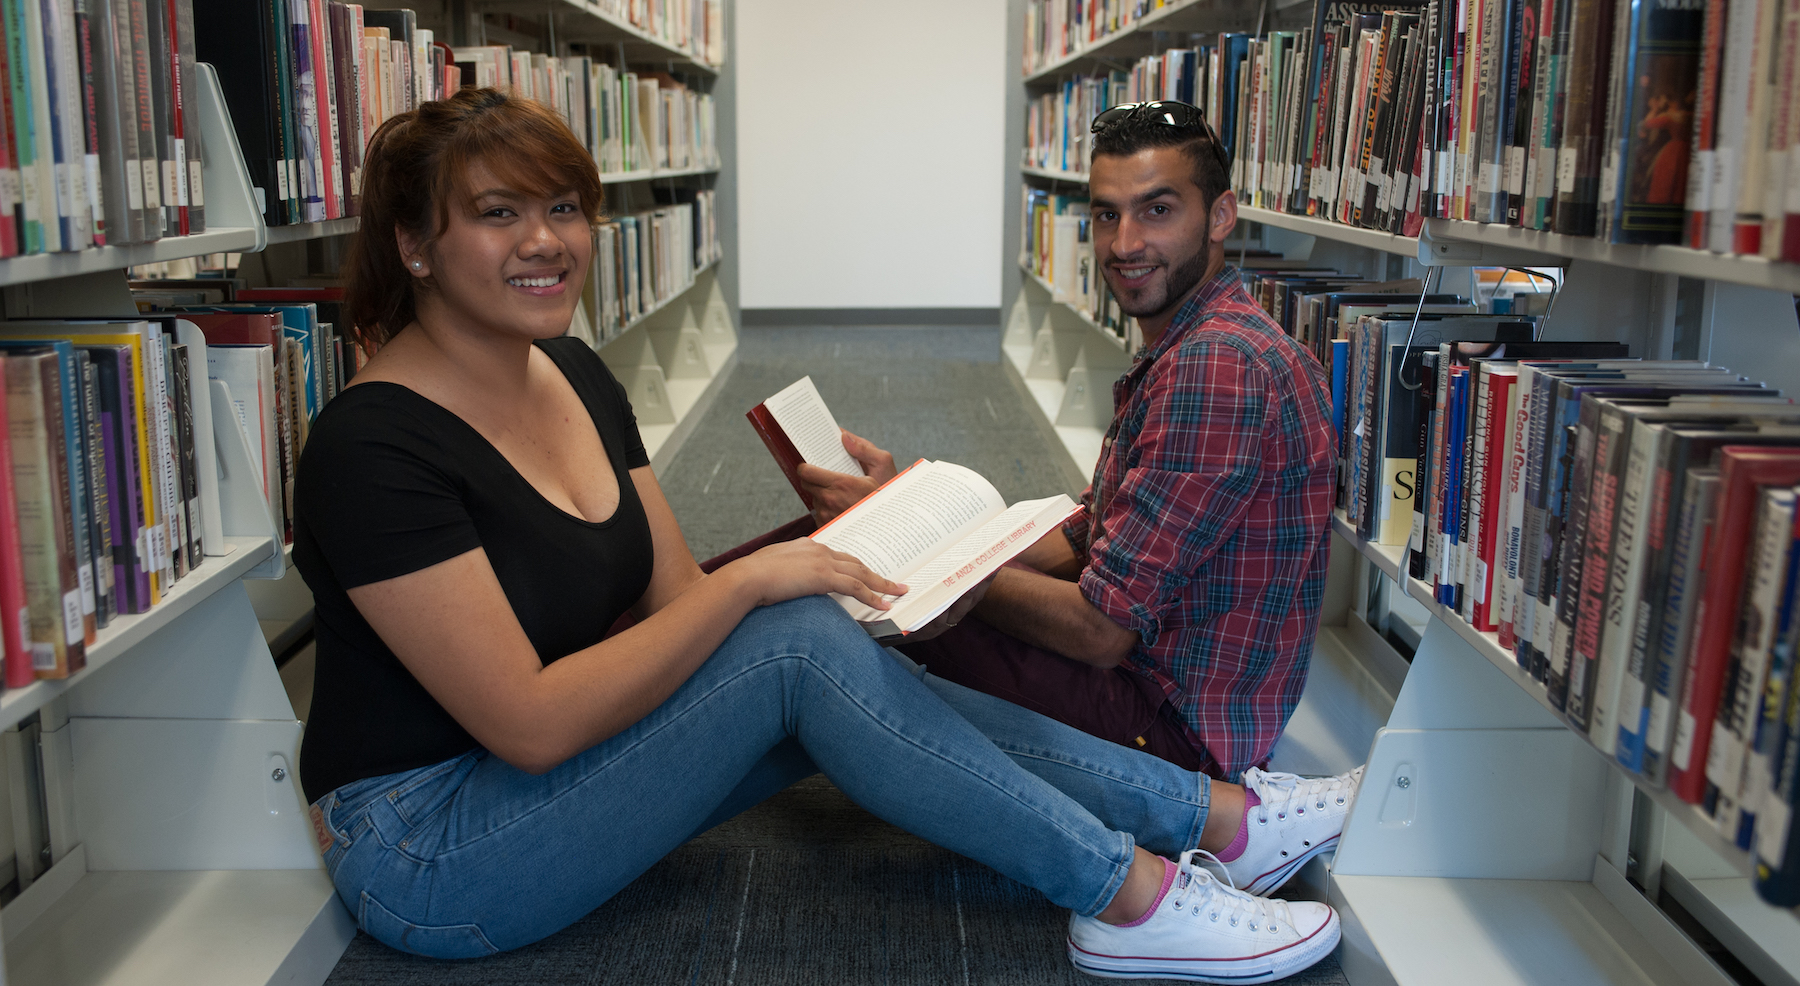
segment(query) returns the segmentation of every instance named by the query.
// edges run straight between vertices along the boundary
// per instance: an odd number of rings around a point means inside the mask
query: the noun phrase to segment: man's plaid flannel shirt
[[[1283,333],[1241,286],[1239,270],[1228,264],[1181,309],[1153,349],[1141,350],[1114,388],[1115,413],[1084,503],[1089,509],[1064,524],[1070,542],[1087,561],[1079,583],[1085,599],[1142,640],[1125,663],[1158,683],[1182,715],[1192,740],[1212,758],[1207,771],[1234,781],[1246,767],[1264,764],[1302,694],[1317,628],[1328,559],[1335,453],[1328,382],[1319,361]]]

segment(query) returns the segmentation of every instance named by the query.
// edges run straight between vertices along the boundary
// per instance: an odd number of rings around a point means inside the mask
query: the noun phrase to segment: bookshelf
[[[1021,172],[1025,175],[1039,178],[1048,179],[1054,182],[1065,182],[1082,185],[1087,185],[1087,176],[1083,173],[1031,167],[1022,167]]]
[[[669,464],[736,364],[737,332],[719,275],[720,262],[712,262],[696,270],[693,284],[663,300],[622,328],[617,335],[595,347],[627,390],[652,467],[661,470]]]
[[[356,930],[319,863],[295,769],[301,732],[273,664],[266,631],[288,632],[311,601],[270,531],[243,527],[243,519],[268,516],[254,484],[229,478],[255,476],[247,459],[233,462],[225,451],[227,534],[222,557],[211,557],[147,613],[116,618],[88,653],[88,667],[65,681],[43,682],[0,694],[0,830],[20,847],[36,833],[49,845],[38,872],[0,912],[0,983],[59,986],[130,982],[178,984],[323,983]],[[328,267],[357,218],[267,227],[214,72],[200,65],[195,112],[206,141],[207,232],[140,245],[0,260],[9,315],[134,313],[123,271],[139,264],[217,253],[255,253],[275,245]],[[624,380],[655,380],[664,405],[650,408],[643,431],[658,465],[665,465],[736,359],[735,263],[729,256],[700,265],[691,280],[598,347]],[[615,4],[557,0],[511,8],[552,28],[527,38],[534,45],[608,45],[594,56],[671,70],[729,100],[730,73],[614,12]],[[675,187],[720,190],[719,239],[734,241],[729,103],[720,126],[722,166],[606,174],[609,208],[643,207]],[[471,18],[475,26],[503,17],[508,5],[495,3]],[[451,6],[446,5],[436,27],[452,38]],[[43,805],[41,822],[24,815],[34,801]],[[281,620],[258,620],[273,604]],[[12,818],[26,821],[15,839]]]
[[[1375,544],[1359,538],[1341,510],[1333,512],[1333,529],[1339,539],[1333,547],[1352,550],[1376,566],[1386,578],[1393,580],[1413,599],[1423,606],[1433,619],[1448,627],[1472,652],[1488,662],[1548,713],[1561,719],[1549,700],[1545,686],[1520,667],[1511,652],[1501,647],[1496,633],[1480,631],[1433,597],[1430,588],[1402,571],[1403,546]],[[1682,801],[1666,790],[1645,785],[1639,778],[1627,776],[1641,792],[1714,852],[1741,876],[1749,877],[1753,865],[1749,855],[1721,837],[1712,823],[1697,807]],[[1588,745],[1594,756],[1603,757],[1584,733],[1571,729],[1570,733]]]
[[[1794,913],[1762,904],[1749,883],[1750,857],[1719,836],[1706,814],[1665,791],[1643,786],[1553,713],[1544,691],[1489,634],[1479,633],[1405,574],[1400,548],[1367,543],[1339,516],[1319,636],[1306,693],[1273,757],[1275,768],[1325,774],[1368,762],[1364,791],[1330,865],[1301,875],[1308,894],[1332,901],[1344,919],[1343,969],[1354,984],[1539,983],[1727,984],[1734,981],[1670,915],[1678,908],[1763,983],[1800,982],[1800,926]],[[1794,391],[1800,367],[1793,294],[1800,289],[1800,266],[1665,246],[1631,246],[1463,221],[1429,219],[1415,238],[1240,205],[1240,232],[1251,244],[1385,281],[1443,267],[1444,290],[1457,290],[1472,266],[1556,266],[1566,272],[1547,338],[1624,340],[1646,357],[1710,358]],[[1102,39],[1029,73],[1018,72],[1027,2],[1014,0],[1008,47],[1017,73],[1009,86],[1003,359],[1081,469],[1090,473],[1093,460],[1065,424],[1054,372],[1075,373],[1076,358],[1111,354],[1103,334],[1055,299],[1052,287],[1019,267],[1022,188],[1079,192],[1081,173],[1025,167],[1026,104],[1072,74],[1124,68],[1143,55],[1191,44],[1184,30],[1254,30],[1263,7],[1237,3],[1237,21],[1227,23],[1229,4],[1173,3],[1145,15],[1131,30]],[[1269,5],[1263,27],[1310,11],[1310,5]],[[1089,364],[1087,386],[1108,394],[1113,377]],[[1032,346],[1043,339],[1062,360],[1054,367]],[[1088,409],[1104,430],[1111,409]],[[1411,659],[1393,641],[1410,635]]]
[[[625,172],[601,173],[600,180],[602,184],[616,184],[706,175],[716,175],[721,169],[717,167],[699,167],[699,168],[654,170],[646,172]]]
[[[530,28],[550,27],[556,43],[606,44],[619,46],[628,61],[636,63],[659,63],[718,77],[724,65],[709,60],[704,53],[684,48],[675,42],[672,32],[664,37],[633,23],[622,10],[627,5],[616,0],[601,3],[590,0],[553,0],[548,4],[534,0],[492,0],[479,5],[483,14],[512,13],[526,19]],[[483,30],[498,43],[537,45],[545,40],[545,34],[515,29],[511,31],[484,25]],[[382,3],[377,6],[402,6],[398,3]],[[542,18],[549,18],[549,25],[544,24]]]
[[[1155,32],[1179,33],[1248,29],[1255,26],[1260,11],[1266,15],[1265,27],[1276,28],[1303,21],[1310,17],[1312,5],[1302,0],[1274,0],[1263,12],[1260,5],[1246,3],[1241,0],[1173,0],[1158,6],[1153,1],[1142,6],[1156,6],[1122,29],[1075,48],[1069,53],[1043,64],[1023,77],[1027,85],[1040,84],[1093,63],[1130,61],[1167,45],[1157,45]],[[1020,66],[1019,53],[1024,50],[1022,35],[1019,44],[1008,45],[1009,66]],[[1024,5],[1009,5],[1009,11],[1017,11],[1012,23],[1016,29],[1024,15]]]
[[[359,228],[360,218],[353,216],[323,221],[272,226],[267,228],[265,246],[317,239],[354,233]]]
[[[116,617],[87,652],[87,668],[62,681],[41,681],[0,694],[0,750],[4,750],[8,840],[20,848],[32,844],[15,826],[33,812],[26,774],[34,774],[48,851],[34,879],[11,862],[23,890],[0,911],[1,981],[14,984],[322,982],[355,931],[313,849],[294,767],[300,735],[246,592],[245,579],[281,578],[286,561],[270,531],[259,480],[241,443],[222,442],[220,488],[226,540],[146,613]],[[210,224],[207,232],[140,245],[0,260],[8,314],[135,315],[123,274],[128,265],[214,253],[259,251],[269,241],[214,73],[203,64],[197,74],[195,114],[208,149],[204,175]],[[317,228],[282,231],[289,240],[340,232],[316,223]]]

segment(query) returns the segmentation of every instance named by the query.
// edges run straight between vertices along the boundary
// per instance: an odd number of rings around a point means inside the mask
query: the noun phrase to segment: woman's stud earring
[[[422,262],[415,260],[410,265],[413,270],[417,271],[422,269]]]

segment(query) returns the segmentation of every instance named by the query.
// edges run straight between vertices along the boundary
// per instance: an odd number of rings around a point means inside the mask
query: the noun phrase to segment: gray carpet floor
[[[359,933],[329,979],[330,986],[570,986],[605,983],[657,984],[999,986],[1100,982],[1075,972],[1063,956],[1067,914],[1034,891],[974,862],[920,840],[855,806],[824,778],[814,776],[684,845],[588,916],[540,943],[488,959],[443,963],[398,953]],[[1009,500],[1078,490],[1082,484],[1031,418],[998,361],[998,332],[973,328],[815,328],[746,328],[737,367],[660,480],[697,558],[708,558],[799,515],[803,507],[743,417],[744,411],[808,373],[842,425],[892,451],[901,463],[921,456],[959,462],[987,475]],[[1308,986],[1348,984],[1334,956],[1287,982]]]

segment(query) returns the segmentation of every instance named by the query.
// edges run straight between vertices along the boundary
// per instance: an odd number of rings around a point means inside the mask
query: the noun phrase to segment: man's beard
[[[1147,286],[1136,302],[1130,302],[1122,293],[1114,292],[1122,313],[1135,318],[1153,317],[1169,311],[1171,307],[1180,303],[1203,278],[1207,264],[1207,251],[1203,249],[1174,265],[1167,267],[1164,280],[1165,292],[1155,295],[1153,286]]]

